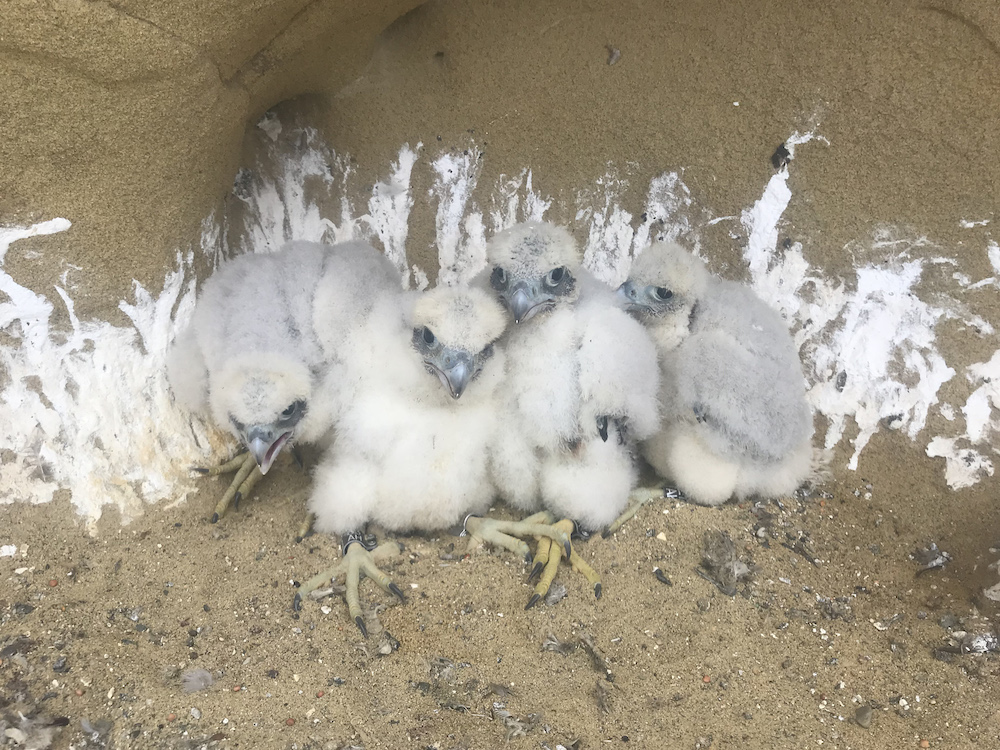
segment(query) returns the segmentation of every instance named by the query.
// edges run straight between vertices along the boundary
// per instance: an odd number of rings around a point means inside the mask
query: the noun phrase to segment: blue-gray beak
[[[638,302],[638,293],[633,282],[628,280],[619,286],[616,293],[617,301],[625,310],[630,312],[643,308]]]
[[[466,352],[445,349],[442,353],[443,362],[439,365],[435,360],[427,362],[438,376],[441,382],[448,390],[451,396],[456,400],[461,397],[472,378],[474,370],[472,358]]]
[[[539,313],[552,308],[556,304],[553,296],[524,281],[520,281],[512,287],[512,291],[503,295],[504,300],[516,324],[524,323]]]
[[[253,425],[248,428],[245,437],[245,442],[249,450],[254,457],[262,474],[266,474],[275,460],[284,444],[290,439],[292,432],[280,430],[273,425]]]
[[[509,300],[509,308],[516,324],[526,320],[533,306],[527,287],[524,285],[519,285],[515,289]]]

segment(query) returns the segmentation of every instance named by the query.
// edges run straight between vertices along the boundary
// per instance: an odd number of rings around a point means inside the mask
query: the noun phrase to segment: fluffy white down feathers
[[[643,445],[643,453],[654,468],[696,502],[711,505],[756,494],[767,497],[789,494],[805,481],[813,468],[812,421],[798,354],[784,321],[746,286],[711,276],[700,260],[673,243],[656,243],[639,255],[626,286],[629,302],[657,341],[663,377],[660,396],[663,413],[662,429]],[[660,289],[669,294],[666,300],[657,300],[654,289]]]
[[[770,497],[794,491],[812,470],[812,422],[797,353],[783,320],[746,287],[711,276],[701,261],[672,243],[653,244],[634,263],[624,300],[643,324],[621,309],[621,299],[582,269],[577,245],[566,230],[544,222],[517,225],[493,237],[487,248],[490,267],[474,288],[438,288],[422,294],[402,292],[398,273],[378,251],[357,241],[332,247],[298,241],[271,255],[247,255],[229,262],[205,283],[189,330],[176,341],[168,372],[179,402],[211,414],[218,425],[243,439],[239,426],[273,422],[295,401],[307,404],[294,438],[314,442],[336,429],[336,441],[317,468],[309,508],[317,515],[316,530],[339,533],[358,530],[371,520],[390,530],[441,529],[488,507],[496,493],[521,510],[544,508],[596,529],[620,514],[636,481],[636,442],[655,469],[699,503],[715,504],[756,493]],[[445,372],[456,356],[462,364],[457,388]],[[504,327],[518,308],[521,322]]]
[[[494,429],[496,413],[495,391],[504,374],[504,356],[489,346],[503,331],[504,317],[496,302],[480,290],[439,287],[427,292],[383,300],[372,311],[364,325],[352,332],[344,346],[348,348],[346,379],[352,389],[337,424],[337,440],[317,468],[308,508],[316,515],[315,529],[333,534],[360,530],[370,520],[390,530],[435,530],[460,522],[467,513],[485,511],[495,494],[487,469],[486,445]],[[481,368],[458,399],[453,397],[429,368],[416,343],[425,328],[433,332],[437,344],[478,357]]]
[[[516,507],[531,512],[541,506],[593,529],[607,524],[621,512],[638,477],[631,449],[634,441],[651,435],[659,425],[657,398],[659,376],[655,349],[643,327],[618,308],[611,292],[581,267],[578,249],[567,231],[549,224],[521,224],[501,233],[486,247],[491,269],[502,267],[510,284],[543,285],[542,277],[563,266],[575,282],[545,312],[510,328],[501,343],[507,357],[507,372],[498,395],[501,406],[497,432],[490,446],[491,468],[501,496]],[[598,418],[609,418],[606,441],[599,432]]]
[[[168,376],[178,400],[193,411],[207,411],[219,427],[242,439],[237,423],[244,425],[273,423],[292,402],[304,401],[305,413],[295,429],[296,440],[315,441],[326,433],[336,412],[337,376],[342,357],[341,345],[347,332],[365,317],[376,300],[401,290],[399,272],[376,250],[362,241],[331,246],[293,241],[274,254],[245,254],[225,264],[204,284],[190,326],[175,343],[168,362]]]

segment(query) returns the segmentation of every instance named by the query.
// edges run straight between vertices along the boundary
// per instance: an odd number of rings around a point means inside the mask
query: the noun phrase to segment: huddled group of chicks
[[[266,473],[283,447],[295,441],[319,444],[324,455],[315,469],[308,506],[315,530],[343,536],[343,560],[301,587],[295,601],[339,572],[346,575],[349,613],[364,633],[357,584],[363,574],[402,599],[400,590],[378,567],[379,553],[364,532],[370,522],[388,531],[436,531],[461,523],[475,540],[499,545],[534,561],[533,575],[542,575],[528,606],[543,596],[563,556],[601,592],[600,578],[573,549],[573,531],[606,528],[633,502],[640,502],[638,455],[691,500],[710,506],[752,495],[776,497],[793,492],[813,470],[812,421],[797,351],[783,320],[747,287],[712,276],[701,260],[674,243],[654,243],[636,257],[629,279],[615,291],[586,272],[572,234],[551,223],[521,223],[496,234],[487,245],[488,268],[468,285],[441,286],[422,292],[404,291],[399,271],[373,246],[355,241],[332,246],[294,241],[275,254],[243,255],[224,265],[204,285],[190,327],[174,344],[168,375],[178,400],[236,436],[248,451],[207,473],[237,472],[212,521],[216,520]],[[483,517],[497,496],[529,516],[516,523]],[[533,559],[524,539],[539,540]]]

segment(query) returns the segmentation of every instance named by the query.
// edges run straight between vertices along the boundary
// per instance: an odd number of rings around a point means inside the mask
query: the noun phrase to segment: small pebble
[[[240,685],[236,685],[232,687],[233,692],[239,692],[242,690],[242,686]]]
[[[872,708],[868,705],[863,705],[858,708],[855,713],[855,720],[858,725],[866,729],[870,727],[872,720],[873,713]]]
[[[175,713],[169,713],[166,718],[167,722],[172,722],[176,720],[177,718],[177,714]]]
[[[704,675],[702,679],[703,683],[708,684],[712,681],[710,675]]]
[[[929,748],[930,744],[929,740],[924,739],[920,741],[919,746],[922,748]]]
[[[49,587],[56,587],[58,584],[58,580],[54,579],[50,579],[48,583]]]
[[[325,694],[325,692],[321,690],[319,691],[317,691],[316,696],[318,698],[322,698]]]
[[[201,718],[201,712],[198,708],[194,707],[193,707],[190,712],[191,716],[195,719],[197,720]]]
[[[77,688],[74,693],[79,697],[84,695],[85,691],[81,689]]]
[[[293,718],[290,718],[286,719],[285,723],[287,726],[291,726],[295,724],[295,719]]]

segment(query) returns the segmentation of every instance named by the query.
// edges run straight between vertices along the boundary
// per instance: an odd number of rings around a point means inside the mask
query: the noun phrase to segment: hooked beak
[[[625,281],[617,290],[616,297],[619,304],[628,312],[644,311],[646,307],[638,302],[638,293],[634,284],[632,281]]]
[[[246,432],[246,443],[251,453],[254,457],[262,474],[266,474],[284,445],[293,436],[291,431],[278,432],[272,425],[252,425]]]
[[[528,321],[538,313],[552,305],[553,301],[550,297],[535,298],[526,283],[522,282],[516,285],[508,301],[509,310],[514,319],[515,325]]]
[[[453,399],[459,400],[471,379],[472,371],[472,364],[466,356],[459,356],[458,361],[449,368],[443,369],[432,365],[441,382],[448,390]]]

